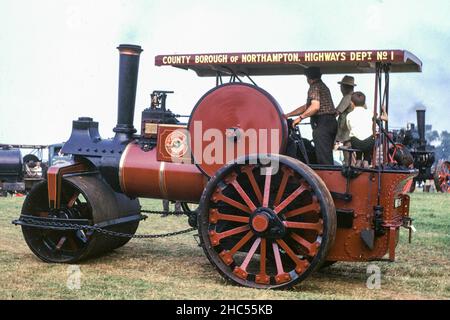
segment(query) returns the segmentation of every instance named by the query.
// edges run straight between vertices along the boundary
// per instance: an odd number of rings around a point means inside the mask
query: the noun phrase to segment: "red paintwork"
[[[73,173],[77,173],[81,172],[88,171],[88,167],[83,163],[77,163],[72,163],[60,165],[52,166],[48,168],[47,173],[48,190],[49,200],[49,208],[60,208],[61,198],[60,200],[61,190],[62,178],[64,174]]]
[[[365,261],[382,258],[388,251],[390,245],[395,248],[398,236],[399,228],[402,223],[401,216],[408,215],[408,210],[403,205],[395,209],[395,200],[402,197],[402,191],[404,184],[415,176],[415,173],[383,173],[381,180],[381,204],[384,208],[383,220],[388,224],[395,228],[395,233],[390,233],[389,228],[384,236],[376,237],[374,250],[370,250],[363,242],[360,237],[360,232],[365,229],[373,229],[373,207],[377,201],[377,185],[378,177],[377,173],[364,172],[355,179],[351,179],[349,192],[354,196],[351,202],[346,202],[342,200],[334,200],[337,209],[354,209],[354,214],[353,229],[348,229],[338,228],[334,245],[330,250],[327,260],[336,261]],[[345,193],[346,180],[339,171],[319,170],[314,170],[324,181],[330,191]]]
[[[155,148],[147,152],[143,151],[138,144],[130,143],[126,149],[122,156],[120,170],[119,174],[122,191],[129,196],[155,198],[176,200],[190,202],[198,202],[202,193],[207,180],[194,164],[185,164],[157,161],[157,149]]]
[[[287,132],[287,125],[280,107],[270,95],[262,90],[249,85],[237,84],[230,84],[213,89],[202,98],[192,112],[188,127],[191,139],[191,148],[193,156],[200,169],[209,176],[213,176],[224,164],[241,156],[254,153],[282,153],[285,147]],[[267,140],[263,140],[263,147],[259,147],[259,142],[254,141],[254,149],[249,148],[248,139],[245,145],[245,149],[240,151],[231,134],[232,128],[236,128],[241,136],[249,129],[255,130],[257,139],[261,129],[265,129],[267,133]],[[204,155],[209,153],[211,142],[201,138],[208,129],[216,129],[221,135],[223,157],[218,157],[215,162],[210,164]],[[277,140],[279,148],[275,150],[271,149],[270,140],[273,135],[271,130],[277,130],[278,134]],[[195,130],[195,123],[201,123],[201,130]],[[230,152],[226,153],[228,144]]]
[[[258,232],[264,232],[267,228],[269,224],[268,220],[265,216],[259,215],[258,216],[254,216],[256,217],[252,220],[252,228]]]

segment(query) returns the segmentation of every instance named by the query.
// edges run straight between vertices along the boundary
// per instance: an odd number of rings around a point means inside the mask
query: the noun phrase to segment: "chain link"
[[[58,222],[50,221],[41,221],[33,218],[21,217],[17,220],[13,220],[13,224],[20,224],[22,221],[35,227],[54,227],[72,230],[85,230],[97,232],[101,233],[108,236],[117,237],[140,239],[149,239],[169,237],[187,233],[197,229],[192,227],[187,229],[168,233],[160,234],[131,234],[119,232],[114,231],[105,229],[94,225],[83,225],[71,223]],[[145,210],[141,210],[141,212],[152,214],[180,215],[185,212],[171,212],[161,211]]]
[[[167,211],[149,210],[141,210],[141,213],[145,213],[153,215],[162,215],[166,216],[170,215],[179,216],[187,214],[186,212],[182,211],[173,211],[171,212]]]

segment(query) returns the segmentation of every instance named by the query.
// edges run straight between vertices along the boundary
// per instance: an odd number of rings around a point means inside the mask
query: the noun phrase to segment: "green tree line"
[[[431,130],[426,132],[426,139],[428,143],[435,146],[435,158],[437,162],[442,159],[448,161],[450,160],[450,133],[446,130],[439,133],[437,130]]]

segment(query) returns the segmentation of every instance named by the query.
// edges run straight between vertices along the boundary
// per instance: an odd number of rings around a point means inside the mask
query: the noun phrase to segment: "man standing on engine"
[[[354,77],[346,75],[338,84],[340,85],[341,92],[343,96],[340,102],[336,108],[336,111],[338,116],[338,126],[336,138],[336,141],[343,144],[343,146],[348,148],[351,147],[350,138],[350,131],[347,125],[347,116],[352,110],[351,97],[354,91],[355,84]],[[350,159],[349,152],[343,152],[344,160],[344,164],[349,165],[350,163]]]
[[[324,83],[321,79],[321,72],[319,67],[310,67],[305,70],[307,81],[310,86],[307,97],[307,103],[299,107],[286,115],[286,117],[298,116],[300,117],[294,120],[293,126],[298,124],[307,117],[311,117],[311,125],[313,130],[312,134],[315,147],[315,151],[318,164],[330,165],[334,165],[333,156],[333,150],[337,129],[337,122],[335,116],[336,113],[329,88]]]

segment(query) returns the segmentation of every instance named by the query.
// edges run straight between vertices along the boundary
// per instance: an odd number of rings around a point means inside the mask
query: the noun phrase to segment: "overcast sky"
[[[199,98],[215,84],[214,79],[196,77],[195,73],[168,67],[154,67],[154,57],[159,54],[262,51],[289,51],[361,49],[406,49],[418,56],[423,62],[423,74],[392,74],[391,79],[391,95],[390,116],[391,126],[401,126],[407,121],[415,121],[414,105],[422,103],[427,107],[427,121],[437,130],[450,130],[450,0],[406,1],[357,0],[353,1],[304,1],[298,0],[250,1],[150,1],[96,1],[42,0],[38,1],[0,0],[0,143],[22,143],[45,144],[66,141],[70,135],[71,121],[79,116],[90,116],[100,123],[100,132],[103,137],[110,137],[117,118],[118,43],[140,44],[144,50],[141,58],[135,118],[135,127],[140,128],[139,120],[142,109],[149,104],[149,93],[155,89],[175,90],[175,94],[168,99],[169,106],[175,113],[188,114]],[[304,76],[256,77],[256,82],[274,96],[286,112],[305,102],[307,86]],[[369,101],[373,98],[373,75],[356,75],[357,88],[367,94]],[[338,76],[326,76],[322,77],[332,91],[335,104],[339,102]]]

